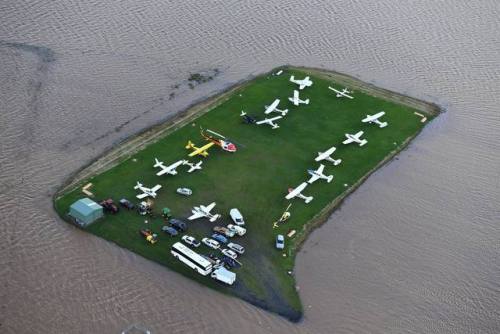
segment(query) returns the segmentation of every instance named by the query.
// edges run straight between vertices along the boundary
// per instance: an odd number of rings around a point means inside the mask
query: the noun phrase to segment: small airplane
[[[188,162],[190,161],[185,160],[183,164],[188,166],[191,168],[186,172],[190,173],[196,170],[200,170],[202,169],[201,164],[202,166],[203,161],[200,161],[196,164]]]
[[[269,119],[267,118],[263,120],[259,121],[258,120],[255,124],[259,125],[266,124],[271,125],[273,130],[274,129],[280,128],[278,127],[280,126],[276,123],[274,121],[278,120],[284,117],[280,116],[277,116]]]
[[[290,77],[290,81],[298,85],[299,85],[299,90],[301,90],[305,88],[305,87],[309,87],[312,86],[313,82],[310,80],[309,76],[307,76],[303,79],[295,79],[293,75]]]
[[[142,194],[138,194],[136,197],[139,199],[144,199],[142,198],[149,197],[156,198],[157,194],[157,191],[162,188],[162,186],[158,184],[156,185],[152,188],[148,188],[144,186],[139,182],[138,181],[135,187],[134,185],[134,189],[136,190],[138,189],[143,192]]]
[[[336,148],[336,147],[333,146],[326,151],[324,152],[318,152],[318,156],[315,159],[317,162],[325,160],[331,162],[336,166],[340,164],[342,160],[340,159],[334,159],[330,156],[335,152]]]
[[[291,212],[290,214],[289,210],[292,205],[293,204],[289,204],[279,219],[273,223],[273,229],[278,227],[278,225],[285,222],[291,217]]]
[[[176,175],[177,173],[176,168],[181,165],[185,164],[186,160],[180,160],[168,166],[166,166],[160,161],[156,158],[155,157],[155,162],[154,166],[155,168],[159,167],[162,169],[155,175],[160,176],[164,174]]]
[[[254,117],[247,114],[242,110],[240,116],[243,117],[244,122],[248,124],[255,124],[257,121],[258,120]]]
[[[210,212],[215,206],[216,204],[217,203],[213,202],[207,206],[202,205],[193,207],[192,211],[192,215],[188,218],[188,220],[192,220],[205,217],[209,219],[210,222],[214,222],[219,218],[222,216],[219,214],[211,214]]]
[[[342,142],[344,143],[342,144],[347,144],[355,142],[359,144],[359,146],[363,146],[364,145],[368,142],[366,139],[360,139],[360,137],[365,133],[362,131],[360,131],[355,134],[346,134],[344,135],[348,138]]]
[[[310,185],[311,184],[317,180],[320,179],[325,179],[329,184],[333,179],[333,175],[331,175],[327,176],[323,174],[323,171],[325,167],[322,163],[319,168],[317,170],[309,169],[307,171],[311,176],[311,178],[307,181]]]
[[[311,196],[304,196],[301,192],[306,188],[308,184],[307,182],[302,182],[299,186],[294,189],[295,188],[289,188],[288,191],[289,193],[284,197],[289,200],[296,197],[302,199],[307,203],[311,202],[314,198]]]
[[[280,102],[280,99],[275,99],[271,105],[269,106],[265,106],[266,110],[264,112],[266,115],[271,113],[272,112],[276,112],[281,113],[282,116],[284,116],[288,113],[288,109],[282,110],[281,110],[277,108]]]
[[[287,98],[296,106],[298,106],[301,104],[309,104],[309,99],[303,100],[302,101],[299,97],[299,91],[295,90],[294,91],[294,95],[295,96]]]
[[[341,97],[345,97],[351,99],[355,98],[354,97],[347,94],[353,93],[346,88],[345,88],[341,91],[338,90],[334,88],[329,86],[328,88],[336,93],[336,97],[341,98]]]
[[[380,128],[383,128],[387,126],[389,124],[386,122],[382,122],[378,119],[386,114],[384,113],[386,112],[382,111],[373,115],[368,115],[361,121],[364,123],[373,123],[377,124]]]

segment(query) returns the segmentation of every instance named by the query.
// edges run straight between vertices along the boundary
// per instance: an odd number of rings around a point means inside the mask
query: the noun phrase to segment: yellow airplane
[[[209,155],[208,150],[211,147],[216,144],[214,142],[210,142],[205,145],[201,147],[196,147],[193,142],[189,141],[188,142],[186,146],[186,149],[193,149],[193,152],[192,152],[187,156],[192,157],[198,155],[200,155],[204,157],[206,157]]]

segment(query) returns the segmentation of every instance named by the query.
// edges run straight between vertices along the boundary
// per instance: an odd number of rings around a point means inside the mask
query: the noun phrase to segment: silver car
[[[231,243],[233,242],[227,244],[227,246],[228,248],[240,254],[243,254],[245,252],[245,248],[242,246],[236,243]]]
[[[284,249],[285,243],[284,236],[280,234],[279,233],[276,237],[276,241],[275,246],[277,249]]]

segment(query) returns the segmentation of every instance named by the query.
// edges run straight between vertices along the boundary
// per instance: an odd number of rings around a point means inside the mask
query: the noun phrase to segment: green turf
[[[181,237],[172,238],[159,231],[163,223],[161,218],[152,219],[148,225],[144,224],[144,217],[122,209],[118,215],[108,215],[86,229],[90,232],[179,272],[207,286],[242,298],[252,303],[295,320],[301,318],[302,308],[293,277],[286,272],[293,269],[297,238],[286,238],[286,249],[280,252],[273,247],[276,234],[285,234],[292,229],[303,231],[304,226],[333,201],[345,195],[347,189],[368,173],[389,155],[402,148],[403,143],[417,134],[423,125],[410,107],[357,92],[354,100],[337,99],[327,86],[344,87],[311,75],[314,85],[301,91],[301,98],[310,98],[310,105],[293,106],[288,100],[296,86],[288,80],[291,73],[302,78],[306,73],[288,68],[281,76],[261,76],[234,92],[229,99],[185,126],[173,132],[107,171],[85,181],[94,183],[92,190],[98,199],[112,197],[116,201],[124,197],[136,202],[134,186],[137,180],[150,187],[158,183],[163,185],[155,202],[157,217],[164,206],[171,208],[175,217],[188,217],[192,206],[217,201],[215,212],[223,214],[223,218],[214,224],[203,219],[190,222],[188,233],[200,239],[209,234],[213,226],[230,223],[229,208],[238,207],[246,219],[247,235],[241,238],[235,237],[235,241],[246,247],[246,252],[240,259],[244,266],[234,270],[237,274],[237,283],[229,288],[209,278],[197,274],[170,256],[169,247]],[[179,175],[158,177],[153,166],[154,156],[168,164],[187,157],[185,146],[189,139],[199,146],[205,144],[199,133],[200,126],[222,133],[241,145],[236,153],[232,154],[213,147],[208,158],[189,159],[193,161],[204,160],[203,170],[187,175],[185,166],[178,167]],[[320,165],[314,161],[317,152],[325,150],[332,146],[338,147],[334,157],[343,159],[341,166],[334,166],[325,161],[325,174],[334,174],[334,181],[328,185],[323,179],[309,186],[304,193],[315,197],[309,205],[298,199],[291,200],[291,220],[273,231],[272,224],[290,203],[284,197],[289,186],[296,186],[308,179],[307,168],[315,168]],[[280,128],[274,131],[268,126],[245,125],[239,115],[241,110],[262,118],[264,105],[272,102],[276,97],[282,100],[280,107],[287,107],[291,112],[280,122]],[[84,196],[78,188],[56,199],[55,208],[64,219],[70,204]],[[384,109],[389,126],[383,129],[359,121],[367,114],[372,114]],[[346,132],[353,133],[364,130],[368,144],[363,147],[341,144]],[[159,242],[154,245],[148,244],[138,231],[146,226],[159,234]],[[194,190],[192,197],[184,197],[174,193],[177,187],[188,187]],[[207,254],[212,251],[202,245],[198,251]]]

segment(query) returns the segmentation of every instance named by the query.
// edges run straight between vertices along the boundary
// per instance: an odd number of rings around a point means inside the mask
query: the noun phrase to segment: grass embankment
[[[233,90],[213,108],[187,124],[172,131],[163,131],[164,135],[141,150],[130,155],[109,170],[77,182],[79,186],[88,182],[94,183],[92,190],[98,199],[111,197],[117,200],[123,197],[136,201],[133,187],[137,180],[150,187],[158,183],[163,185],[155,202],[155,211],[158,217],[144,224],[144,217],[122,209],[118,215],[108,215],[86,229],[90,232],[170,268],[207,286],[242,298],[252,303],[295,320],[300,318],[302,310],[293,275],[286,273],[293,269],[295,254],[298,246],[312,226],[325,220],[329,212],[372,171],[404,147],[424,126],[414,112],[419,103],[396,103],[391,101],[401,101],[401,96],[382,90],[377,94],[377,89],[367,84],[365,88],[353,79],[348,78],[356,88],[354,100],[338,99],[327,87],[344,88],[331,80],[330,76],[317,70],[287,69],[281,76],[263,75]],[[188,233],[200,239],[210,234],[213,226],[230,223],[229,208],[237,207],[244,214],[248,231],[243,238],[233,238],[247,249],[240,259],[244,266],[234,270],[237,274],[237,281],[234,286],[228,287],[194,273],[170,255],[168,248],[181,237],[171,238],[160,231],[163,222],[158,213],[164,207],[171,208],[175,217],[184,218],[189,216],[192,205],[207,204],[213,201],[217,202],[215,212],[223,214],[223,218],[214,224],[202,219],[190,222]],[[187,157],[185,146],[189,139],[199,146],[205,144],[199,133],[200,126],[222,133],[240,144],[238,152],[232,154],[213,147],[208,158],[189,159],[193,161],[203,160],[203,170],[187,175],[185,166],[178,167],[179,175],[158,177],[153,166],[154,156],[168,164]],[[338,167],[326,162],[325,174],[334,174],[334,180],[331,184],[321,180],[308,186],[304,193],[315,197],[309,205],[298,199],[291,200],[291,220],[276,229],[272,228],[273,222],[278,219],[289,202],[284,197],[289,186],[294,187],[309,178],[306,169],[320,166],[314,160],[318,151],[323,151],[332,146],[338,147],[334,156],[343,160]],[[280,128],[273,131],[269,126],[245,125],[239,115],[241,110],[263,119],[264,105],[270,104],[276,97],[281,99],[280,107],[290,109],[289,114],[279,122]],[[301,98],[310,98],[311,104],[295,107],[287,100],[298,86],[288,81],[291,74],[301,77],[311,75],[314,85],[301,91]],[[70,204],[83,196],[79,187],[73,188],[55,199],[55,208],[64,219]],[[361,118],[382,110],[386,112],[384,119],[390,123],[387,128],[381,129],[374,125],[361,123]],[[364,130],[368,144],[363,147],[342,144],[345,132],[353,133]],[[298,230],[293,239],[286,238],[286,247],[284,251],[274,249],[275,234],[285,234],[292,229]],[[158,244],[150,245],[139,234],[139,229],[148,227],[159,235]],[[184,197],[174,193],[177,187],[188,187],[194,190],[192,197]],[[213,251],[203,245],[197,251],[207,254]],[[428,112],[428,120],[434,116]],[[383,95],[383,99],[373,95]]]

